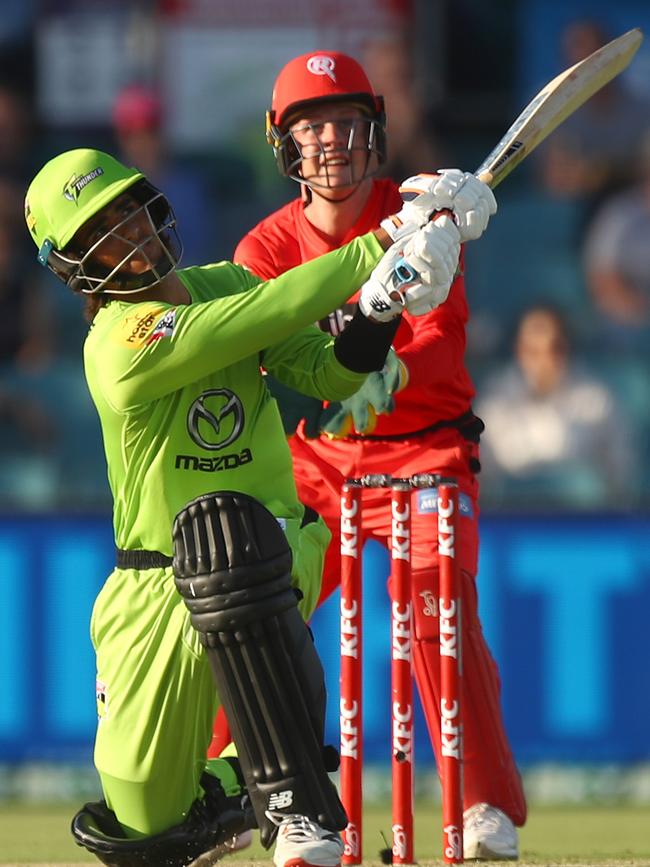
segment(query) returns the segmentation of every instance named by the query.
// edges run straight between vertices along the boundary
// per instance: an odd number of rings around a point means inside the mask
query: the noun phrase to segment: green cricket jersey
[[[355,392],[365,377],[343,367],[334,356],[332,339],[310,325],[340,305],[362,284],[383,253],[374,235],[364,235],[344,247],[264,283],[246,269],[228,262],[184,269],[177,273],[193,299],[191,304],[174,306],[158,301],[128,302],[116,300],[98,312],[84,346],[85,369],[90,391],[100,417],[114,506],[115,541],[119,548],[155,550],[172,555],[171,527],[176,514],[193,498],[215,490],[239,490],[256,497],[279,518],[301,518],[303,511],[294,486],[290,453],[275,400],[269,394],[260,371],[260,364],[287,384],[321,398],[339,400]]]

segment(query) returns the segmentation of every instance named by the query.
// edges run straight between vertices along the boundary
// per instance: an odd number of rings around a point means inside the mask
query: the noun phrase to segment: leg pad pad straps
[[[210,660],[216,685],[231,727],[249,793],[260,829],[261,842],[269,848],[278,828],[266,813],[303,815],[334,831],[346,826],[346,815],[323,761],[325,701],[324,673],[307,627],[298,611],[296,595],[291,585],[291,552],[282,529],[273,515],[255,499],[242,493],[219,492],[193,500],[177,517],[174,526],[174,571],[178,588],[184,598]]]

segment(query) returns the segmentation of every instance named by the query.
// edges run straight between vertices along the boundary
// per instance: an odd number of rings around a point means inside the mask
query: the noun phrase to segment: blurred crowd
[[[634,509],[650,505],[650,342],[650,106],[620,78],[610,84],[553,134],[512,184],[509,179],[498,192],[499,212],[485,237],[468,251],[468,294],[472,311],[468,355],[477,390],[475,409],[487,424],[482,443],[482,496],[484,509]],[[39,119],[33,89],[19,85],[0,64],[0,269],[0,509],[33,511],[105,509],[109,501],[99,430],[83,379],[80,354],[85,332],[80,303],[38,266],[21,217],[24,192],[30,177],[59,146]],[[166,134],[166,93],[147,79],[128,80],[116,91],[111,114],[92,142],[142,170],[173,200],[186,243],[183,265],[229,258],[238,239],[270,208],[269,195],[288,200],[296,191],[285,181],[237,194],[239,177],[259,170],[240,155],[231,178],[222,161],[187,159],[172,148]],[[464,162],[458,137],[448,137],[431,95],[438,87],[415,61],[408,27],[396,28],[364,46],[362,60],[377,91],[386,98],[392,148],[385,171],[399,180],[411,173]],[[573,21],[562,33],[563,68],[590,53],[613,36],[594,20]],[[259,118],[259,159],[274,171]],[[90,144],[87,140],[68,140],[65,147]]]

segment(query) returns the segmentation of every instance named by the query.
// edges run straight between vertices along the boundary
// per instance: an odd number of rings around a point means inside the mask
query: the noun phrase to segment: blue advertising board
[[[516,756],[522,766],[547,761],[625,763],[650,760],[650,631],[647,626],[650,597],[650,518],[646,516],[551,517],[482,517],[479,593],[484,631],[501,671],[505,720]],[[88,629],[93,600],[114,560],[111,525],[104,517],[0,517],[0,762],[90,759],[95,723],[94,664]],[[369,762],[389,761],[389,610],[385,586],[389,565],[385,549],[372,542],[365,549],[364,583],[365,713],[365,755]],[[317,613],[312,624],[318,648],[324,661],[330,698],[327,727],[328,741],[338,742],[339,598],[335,593]],[[422,764],[431,756],[425,724],[418,711],[415,746]]]

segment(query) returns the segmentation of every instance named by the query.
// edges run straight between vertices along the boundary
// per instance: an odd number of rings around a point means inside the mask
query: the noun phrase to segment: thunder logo
[[[98,167],[84,175],[80,176],[74,174],[63,187],[63,196],[68,200],[76,203],[83,189],[96,178],[104,174],[104,168]]]

